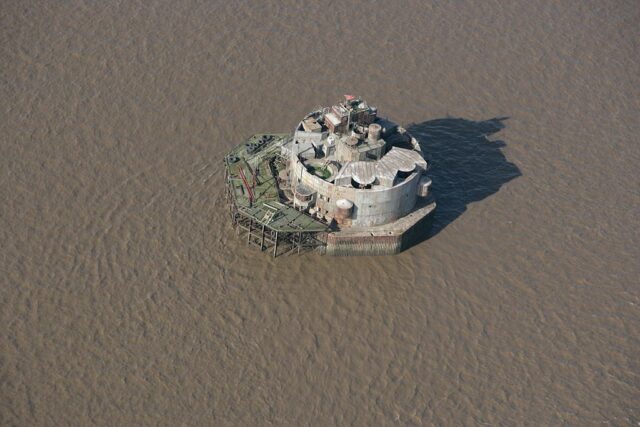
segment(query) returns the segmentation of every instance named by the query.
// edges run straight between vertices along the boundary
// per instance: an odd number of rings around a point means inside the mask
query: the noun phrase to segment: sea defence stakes
[[[224,159],[227,202],[232,223],[239,235],[262,250],[270,250],[274,256],[318,250],[327,255],[378,255],[398,253],[426,235],[436,204],[430,193],[431,181],[426,174],[429,166],[416,139],[403,128],[378,114],[377,109],[358,97],[345,95],[344,100],[331,107],[320,107],[305,116],[292,133],[254,135],[230,152]]]

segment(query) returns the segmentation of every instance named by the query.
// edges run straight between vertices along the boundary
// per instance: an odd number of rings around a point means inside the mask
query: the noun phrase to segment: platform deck
[[[224,159],[227,170],[227,184],[236,209],[256,222],[278,232],[293,233],[291,232],[314,233],[326,231],[329,227],[292,207],[280,202],[277,184],[270,162],[279,152],[281,145],[291,136],[287,134],[264,134],[272,139],[257,150],[250,153],[246,148],[246,144],[257,142],[263,135],[259,134],[251,137],[233,151]],[[237,157],[236,161],[230,162],[231,155]],[[243,182],[243,174],[247,184]]]

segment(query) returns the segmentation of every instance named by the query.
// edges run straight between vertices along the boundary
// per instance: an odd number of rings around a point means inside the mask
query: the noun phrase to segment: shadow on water
[[[434,236],[461,215],[470,203],[482,200],[498,191],[502,185],[521,175],[519,168],[507,160],[501,149],[507,145],[502,140],[490,140],[489,136],[498,132],[504,128],[507,116],[478,122],[459,118],[441,118],[407,126],[407,130],[418,140],[425,155],[430,162],[430,169],[428,173],[433,182],[433,194],[438,204],[431,229],[425,237]]]

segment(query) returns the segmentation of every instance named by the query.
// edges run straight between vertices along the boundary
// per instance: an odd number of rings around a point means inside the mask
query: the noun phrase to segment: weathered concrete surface
[[[365,190],[337,185],[326,181],[308,172],[302,163],[296,160],[293,164],[294,175],[299,177],[301,184],[329,197],[334,203],[324,203],[322,199],[316,202],[321,209],[333,215],[335,208],[335,201],[343,198],[354,202],[353,221],[354,227],[379,227],[386,228],[379,224],[386,223],[390,226],[413,210],[416,202],[418,185],[422,176],[421,173],[415,172],[401,183],[391,188],[369,189]]]
[[[411,246],[424,236],[429,229],[436,206],[436,202],[431,202],[393,223],[380,226],[363,228],[353,228],[327,234],[326,254],[338,256],[353,255],[387,255],[396,254]]]

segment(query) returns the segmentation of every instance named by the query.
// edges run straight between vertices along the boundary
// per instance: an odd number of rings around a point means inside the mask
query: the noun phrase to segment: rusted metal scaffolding
[[[235,200],[231,192],[232,186],[228,183],[225,194],[231,220],[232,224],[235,229],[237,234],[244,237],[248,245],[253,245],[259,247],[261,251],[271,250],[273,257],[295,253],[299,254],[316,250],[323,251],[326,244],[326,233],[314,231],[296,230],[281,230],[272,228],[268,223],[269,219],[265,221],[260,221],[245,212],[235,204]],[[225,180],[230,179],[225,170]]]
[[[257,247],[262,251],[271,250],[274,257],[295,253],[302,253],[314,250],[322,250],[326,243],[325,233],[299,231],[287,232],[274,229],[268,225],[259,221],[245,214],[240,210],[234,209],[231,205],[232,221],[238,235],[243,236],[248,245],[253,245]]]

